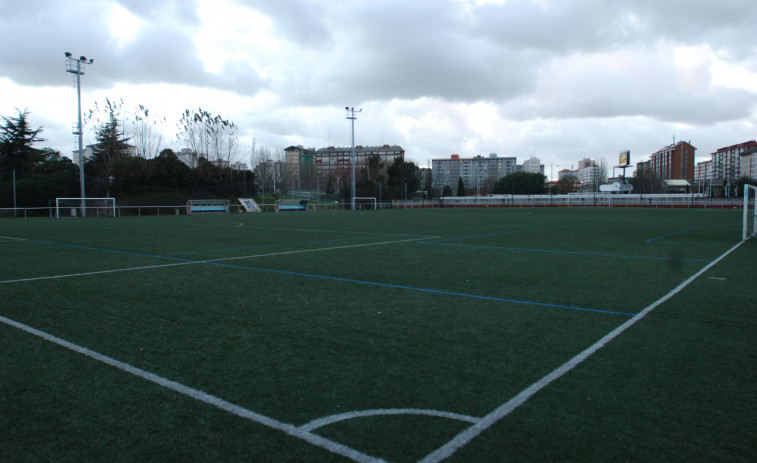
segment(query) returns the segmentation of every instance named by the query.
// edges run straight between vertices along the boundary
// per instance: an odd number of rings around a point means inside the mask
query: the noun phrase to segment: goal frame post
[[[116,202],[114,197],[87,197],[83,198],[79,197],[56,197],[55,218],[71,217],[76,218],[80,217],[84,218],[89,217],[116,217]],[[70,209],[71,215],[61,214],[61,210]],[[97,211],[95,215],[88,214],[89,209]],[[103,210],[103,214],[99,213]]]
[[[377,210],[377,198],[368,196],[370,197],[354,197],[354,210],[367,210],[371,209],[373,210]],[[365,207],[367,205],[370,207]]]
[[[744,202],[743,209],[742,240],[746,240],[748,238],[756,236],[757,232],[757,186],[746,184],[745,183],[743,193]],[[751,207],[751,214],[750,211],[750,205]],[[750,196],[752,199],[750,202]],[[750,224],[751,226],[751,232],[750,229]]]

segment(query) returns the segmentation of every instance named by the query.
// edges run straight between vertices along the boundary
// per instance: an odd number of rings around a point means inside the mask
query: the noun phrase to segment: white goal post
[[[742,240],[746,240],[748,238],[756,236],[757,222],[757,187],[745,183],[743,194],[744,198],[743,215],[743,221]]]
[[[115,217],[116,213],[115,198],[56,198],[56,218],[77,217]]]
[[[354,200],[355,210],[376,210],[377,206],[376,197],[355,197]]]

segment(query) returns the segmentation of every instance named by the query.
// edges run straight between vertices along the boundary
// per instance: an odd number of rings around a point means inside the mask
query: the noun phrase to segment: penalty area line
[[[592,345],[525,389],[484,417],[478,422],[460,433],[448,442],[422,459],[417,463],[437,463],[449,457],[472,440],[523,404],[541,390],[573,369],[662,304],[677,294],[739,247],[745,241],[741,241],[662,297],[600,339]]]

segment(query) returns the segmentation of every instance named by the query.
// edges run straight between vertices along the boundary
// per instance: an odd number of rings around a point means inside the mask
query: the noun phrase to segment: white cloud
[[[738,0],[708,1],[496,0],[402,0],[337,2],[318,0],[195,0],[114,0],[99,2],[42,0],[0,3],[0,25],[7,38],[0,78],[0,115],[12,115],[15,108],[29,108],[33,123],[44,125],[49,144],[67,154],[73,147],[71,124],[76,118],[71,76],[63,70],[63,51],[96,59],[83,80],[84,109],[108,97],[142,104],[175,122],[184,109],[202,108],[236,122],[246,143],[281,148],[293,143],[312,147],[349,144],[349,127],[342,111],[345,105],[365,108],[355,126],[359,144],[401,143],[409,159],[422,164],[435,157],[496,153],[517,156],[520,161],[534,155],[553,165],[567,166],[584,157],[615,157],[620,150],[631,149],[634,162],[671,141],[673,135],[693,140],[700,159],[720,147],[756,138],[757,64],[750,41],[757,13],[751,2]]]

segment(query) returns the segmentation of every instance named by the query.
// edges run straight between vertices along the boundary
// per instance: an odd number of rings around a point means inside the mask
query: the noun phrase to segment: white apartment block
[[[493,153],[489,157],[477,156],[470,158],[462,158],[458,155],[454,154],[447,159],[432,159],[432,187],[436,192],[441,192],[445,186],[449,186],[455,193],[460,177],[467,189],[478,189],[482,192],[488,192],[500,178],[504,177],[518,170],[517,162],[515,157],[499,157]]]

